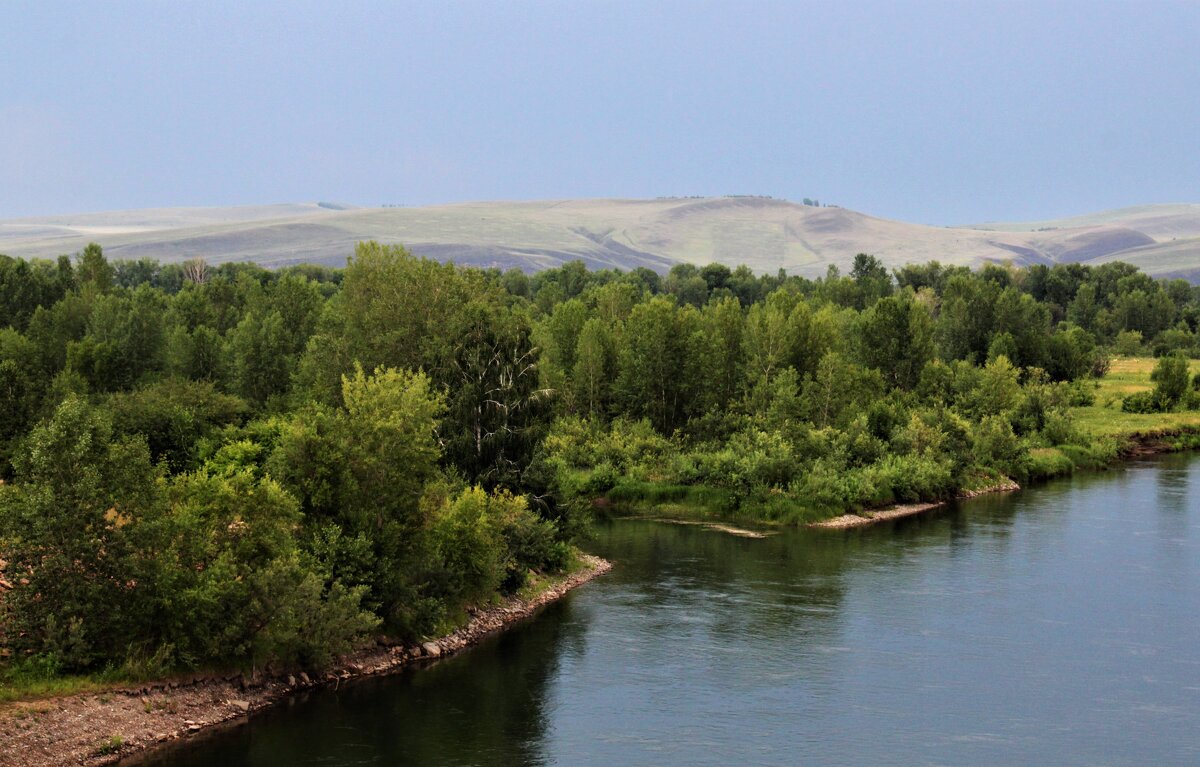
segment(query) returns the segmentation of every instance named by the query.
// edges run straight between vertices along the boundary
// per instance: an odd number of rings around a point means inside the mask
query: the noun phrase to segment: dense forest
[[[1070,422],[1069,407],[1094,397],[1087,379],[1104,374],[1111,354],[1150,351],[1163,358],[1154,393],[1129,398],[1125,407],[1144,411],[1198,406],[1183,357],[1197,351],[1200,296],[1186,281],[1158,282],[1124,264],[965,268],[926,264],[888,273],[874,258],[861,254],[845,277],[832,267],[821,280],[679,264],[668,273],[590,271],[578,262],[532,275],[462,268],[413,257],[400,247],[365,243],[342,270],[305,265],[270,271],[250,264],[108,262],[97,245],[50,263],[0,257],[0,646],[10,672],[52,674],[108,668],[147,672],[268,662],[317,666],[375,632],[406,638],[431,635],[461,620],[465,609],[523,589],[530,577],[570,568],[575,545],[600,506],[665,502],[773,523],[799,523],[893,502],[943,498],[1005,478],[1054,474],[1041,447],[1081,464],[1105,459],[1115,446],[1089,443]]]

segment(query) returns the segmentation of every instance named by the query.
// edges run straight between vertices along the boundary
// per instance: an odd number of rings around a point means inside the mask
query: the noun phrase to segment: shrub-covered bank
[[[130,685],[106,685],[102,691],[0,708],[0,737],[6,745],[0,752],[0,767],[53,767],[64,764],[104,765],[114,763],[131,754],[199,733],[221,724],[242,721],[245,716],[297,692],[327,685],[338,685],[360,677],[392,673],[417,662],[454,653],[534,614],[539,608],[611,568],[607,562],[585,555],[569,573],[532,584],[519,594],[495,606],[473,612],[466,624],[447,635],[419,645],[375,643],[339,660],[320,674],[290,673],[245,675],[203,673]]]
[[[1100,470],[1127,459],[1200,448],[1200,413],[1183,402],[1151,414],[1131,413],[1123,404],[1131,394],[1141,400],[1159,398],[1154,371],[1163,365],[1163,358],[1115,358],[1107,375],[1081,383],[1083,394],[1075,399],[1092,404],[1071,406],[1065,414],[1073,426],[1076,443],[1030,446],[1009,475],[978,469],[950,494],[939,497],[935,492],[920,496],[889,497],[882,502],[866,499],[856,504],[844,504],[844,516],[812,515],[805,523],[821,526],[845,527],[893,517],[895,508],[904,516],[941,506],[940,501],[1019,489],[1012,476],[1026,484],[1068,475],[1081,470]],[[752,503],[738,505],[733,494],[720,488],[631,480],[620,481],[593,503],[599,508],[619,513],[652,511],[656,514],[693,518],[740,516],[752,522],[769,523],[780,521]],[[800,504],[779,494],[773,502],[793,513]],[[796,516],[784,516],[784,522],[798,521]],[[1194,374],[1200,363],[1190,362]]]

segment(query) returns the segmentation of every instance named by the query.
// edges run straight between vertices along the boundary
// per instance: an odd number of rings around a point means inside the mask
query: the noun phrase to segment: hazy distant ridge
[[[1128,260],[1153,275],[1200,277],[1200,204],[1147,205],[1051,221],[990,223],[947,229],[883,219],[844,208],[814,207],[766,197],[722,197],[639,200],[614,199],[471,203],[409,208],[365,208],[322,203],[206,208],[173,208],[0,220],[0,253],[26,257],[47,257],[79,251],[89,241],[101,242],[110,258],[176,261],[199,256],[211,261],[248,260],[274,266],[303,261],[342,265],[357,241],[368,239],[404,244],[420,255],[467,264],[535,270],[582,258],[590,267],[651,268],[662,272],[676,262],[746,264],[755,269],[816,275],[833,263],[845,268],[857,252],[873,253],[891,267],[930,260],[973,265],[989,260],[1011,260],[1021,264]]]

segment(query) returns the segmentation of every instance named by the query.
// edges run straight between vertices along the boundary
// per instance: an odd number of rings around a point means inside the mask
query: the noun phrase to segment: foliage
[[[154,514],[160,491],[144,441],[116,438],[108,415],[76,397],[68,397],[47,421],[32,430],[14,459],[16,483],[0,486],[0,535],[7,543],[4,554],[11,572],[22,574],[22,587],[7,593],[8,639],[19,650],[46,654],[63,670],[81,670],[102,659],[118,656],[125,648],[130,624],[142,619],[146,601],[136,579],[133,532],[143,517]]]
[[[362,243],[343,270],[304,265],[272,272],[249,264],[109,263],[98,245],[52,262],[0,258],[0,555],[7,564],[0,642],[17,660],[3,674],[46,680],[64,672],[110,670],[131,677],[199,666],[274,663],[319,666],[379,629],[411,640],[445,629],[469,608],[515,592],[534,574],[560,571],[596,509],[615,504],[794,524],[891,503],[939,499],[1003,476],[1034,479],[1109,460],[1131,430],[1198,425],[1200,398],[1185,355],[1199,351],[1200,299],[1185,284],[1156,282],[1124,264],[965,268],[912,264],[891,275],[869,254],[860,254],[845,277],[833,266],[817,280],[723,266],[678,264],[668,272],[590,270],[580,261],[532,274],[463,268],[415,257],[400,246]],[[1162,357],[1157,363],[1124,356],[1148,349]]]
[[[1190,379],[1188,369],[1187,360],[1180,354],[1176,353],[1161,358],[1150,376],[1151,380],[1156,383],[1153,396],[1159,409],[1164,410],[1169,410],[1175,407],[1182,399],[1188,388]]]

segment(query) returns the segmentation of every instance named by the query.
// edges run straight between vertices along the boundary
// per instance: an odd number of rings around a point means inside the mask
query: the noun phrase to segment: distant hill
[[[112,259],[152,258],[169,262],[201,257],[211,262],[254,261],[271,267],[306,261],[342,266],[358,241],[369,239],[406,245],[417,254],[469,265],[537,270],[581,258],[591,267],[648,268],[663,272],[676,262],[746,264],[758,272],[786,268],[790,273],[818,275],[832,263],[845,269],[859,251],[874,254],[890,267],[936,259],[944,263],[976,265],[983,262],[1009,260],[1021,264],[1126,260],[1157,276],[1183,276],[1200,282],[1200,204],[1150,205],[1052,221],[982,224],[964,227],[935,227],[882,219],[844,208],[808,206],[764,197],[608,199],[522,202],[487,202],[418,207],[363,208],[329,203],[314,203],[218,208],[175,208],[0,220],[0,253],[25,257],[48,257],[79,251],[89,241],[99,242]]]

